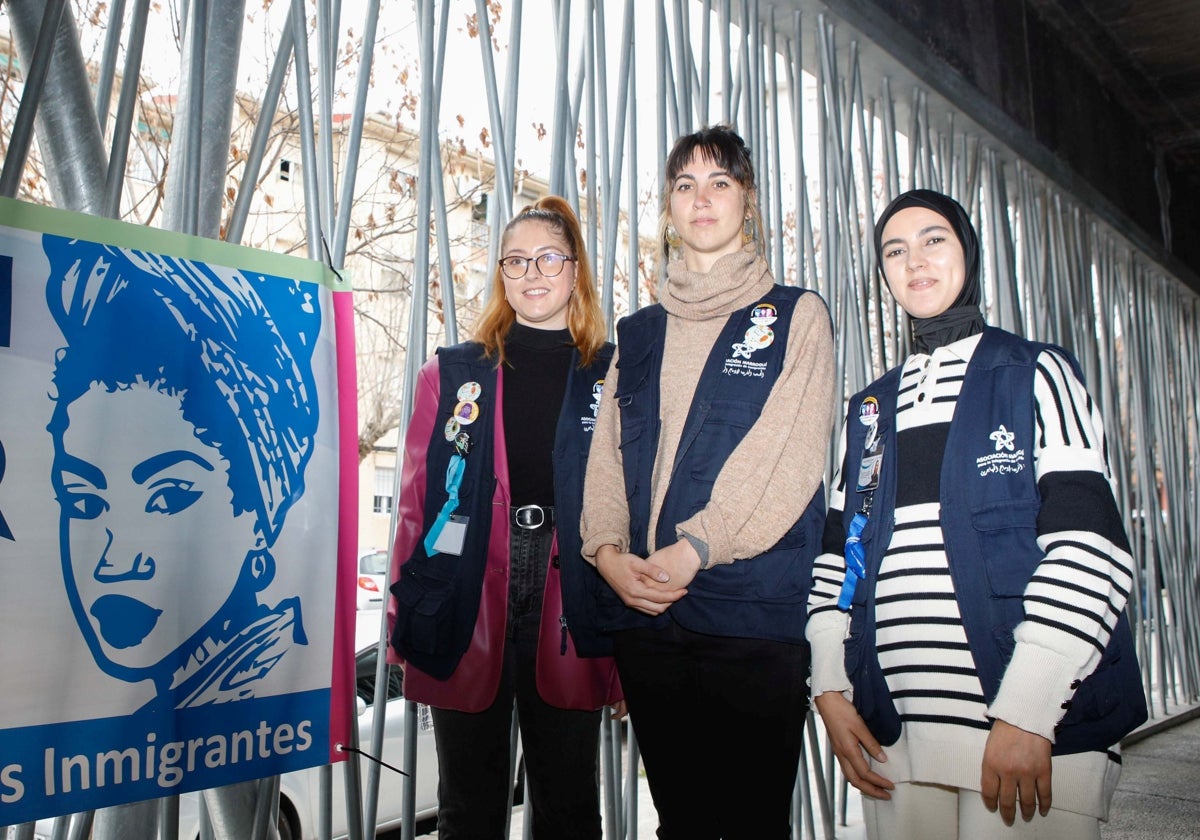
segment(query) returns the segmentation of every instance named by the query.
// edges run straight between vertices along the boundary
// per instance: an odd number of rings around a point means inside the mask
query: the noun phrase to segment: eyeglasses
[[[547,278],[558,276],[567,262],[576,262],[575,258],[555,253],[544,253],[533,259],[520,256],[510,256],[499,260],[499,264],[505,276],[515,280],[525,277],[531,263],[535,263],[540,274]]]

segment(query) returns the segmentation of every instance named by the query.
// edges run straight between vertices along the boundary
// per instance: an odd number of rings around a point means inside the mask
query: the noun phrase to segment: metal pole
[[[96,87],[95,108],[101,135],[105,133],[117,58],[123,26],[125,0],[113,0],[109,13],[109,21],[105,44]]]
[[[293,53],[293,33],[295,4],[289,6],[270,75],[260,106],[247,158],[245,162],[234,205],[227,225],[226,240],[236,244],[241,242],[248,216],[250,207],[257,185],[268,142],[275,122],[276,111],[286,75]]]
[[[438,264],[446,343],[453,344],[458,343],[458,329],[454,280],[454,266],[451,253],[451,235],[449,229],[448,208],[445,197],[445,187],[442,175],[443,169],[440,146],[436,145],[431,149],[432,161],[437,176],[433,180],[436,233],[438,248]],[[436,84],[440,91],[445,67],[446,35],[448,30],[449,2],[442,5],[442,16],[438,31],[438,50],[436,62]]]
[[[317,40],[317,93],[319,120],[317,125],[318,133],[318,158],[317,175],[321,202],[322,232],[328,234],[332,244],[333,237],[327,228],[336,218],[334,178],[333,125],[333,91],[336,66],[336,34],[332,28],[332,10],[330,0],[316,0]]]
[[[551,157],[549,177],[549,188],[551,193],[565,196],[567,179],[572,176],[567,167],[567,147],[574,141],[575,131],[569,120],[570,106],[567,72],[568,65],[570,29],[570,0],[559,0],[554,6],[556,67],[554,90],[555,107],[551,140]]]
[[[316,150],[308,49],[304,0],[292,0],[290,20],[293,30],[293,41],[300,122],[300,142],[302,157],[302,170],[306,210],[309,259],[322,260],[322,235],[321,206],[316,166]]]
[[[138,90],[138,84],[149,10],[150,0],[137,0],[134,9],[129,43],[127,47],[125,67],[113,136],[105,186],[104,215],[119,219],[121,198],[128,151]]]
[[[10,137],[8,149],[0,176],[0,195],[11,198],[15,197],[33,137],[34,120],[49,70],[55,39],[65,6],[65,0],[48,0],[45,5],[29,70]]]
[[[606,199],[604,207],[605,250],[603,264],[602,308],[610,317],[609,329],[611,338],[613,326],[611,315],[613,309],[617,239],[617,228],[620,216],[619,189],[624,164],[623,145],[619,142],[613,146],[615,155],[609,168],[610,178],[606,187]],[[626,120],[633,110],[631,97],[634,36],[634,0],[626,0],[621,51],[616,111],[617,119],[614,136],[619,139],[626,136]],[[629,156],[634,159],[636,150],[634,135],[631,131],[628,136],[633,153]],[[628,213],[636,212],[636,202],[630,204]],[[638,308],[632,302],[630,312]]]
[[[357,78],[356,95],[352,113],[346,160],[342,173],[341,194],[337,204],[338,210],[333,231],[333,260],[336,267],[344,267],[355,186],[365,120],[367,94],[370,88],[372,62],[376,39],[380,7],[380,0],[370,0],[367,7],[362,40],[362,47]]]

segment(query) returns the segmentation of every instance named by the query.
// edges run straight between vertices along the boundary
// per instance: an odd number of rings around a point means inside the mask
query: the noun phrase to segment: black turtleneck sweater
[[[554,505],[554,487],[552,457],[556,428],[563,401],[573,348],[570,330],[542,330],[514,323],[505,340],[506,368],[504,372],[503,414],[512,503],[516,506],[531,504],[550,506]]]

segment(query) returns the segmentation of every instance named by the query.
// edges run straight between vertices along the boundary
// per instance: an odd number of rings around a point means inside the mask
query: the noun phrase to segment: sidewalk
[[[1181,711],[1167,718],[1150,722],[1131,735],[1123,752],[1123,773],[1113,801],[1109,823],[1102,825],[1102,840],[1195,840],[1200,837],[1200,705]]]

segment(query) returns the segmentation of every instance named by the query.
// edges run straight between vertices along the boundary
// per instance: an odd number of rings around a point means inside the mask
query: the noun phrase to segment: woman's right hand
[[[596,552],[596,569],[627,606],[649,615],[659,615],[686,593],[686,588],[670,586],[670,576],[666,570],[631,553],[620,553],[614,545],[604,545]]]
[[[864,794],[875,798],[889,800],[894,783],[870,769],[868,754],[880,762],[886,762],[886,755],[851,702],[840,691],[827,691],[817,696],[814,701],[830,739],[832,747],[847,781]]]

